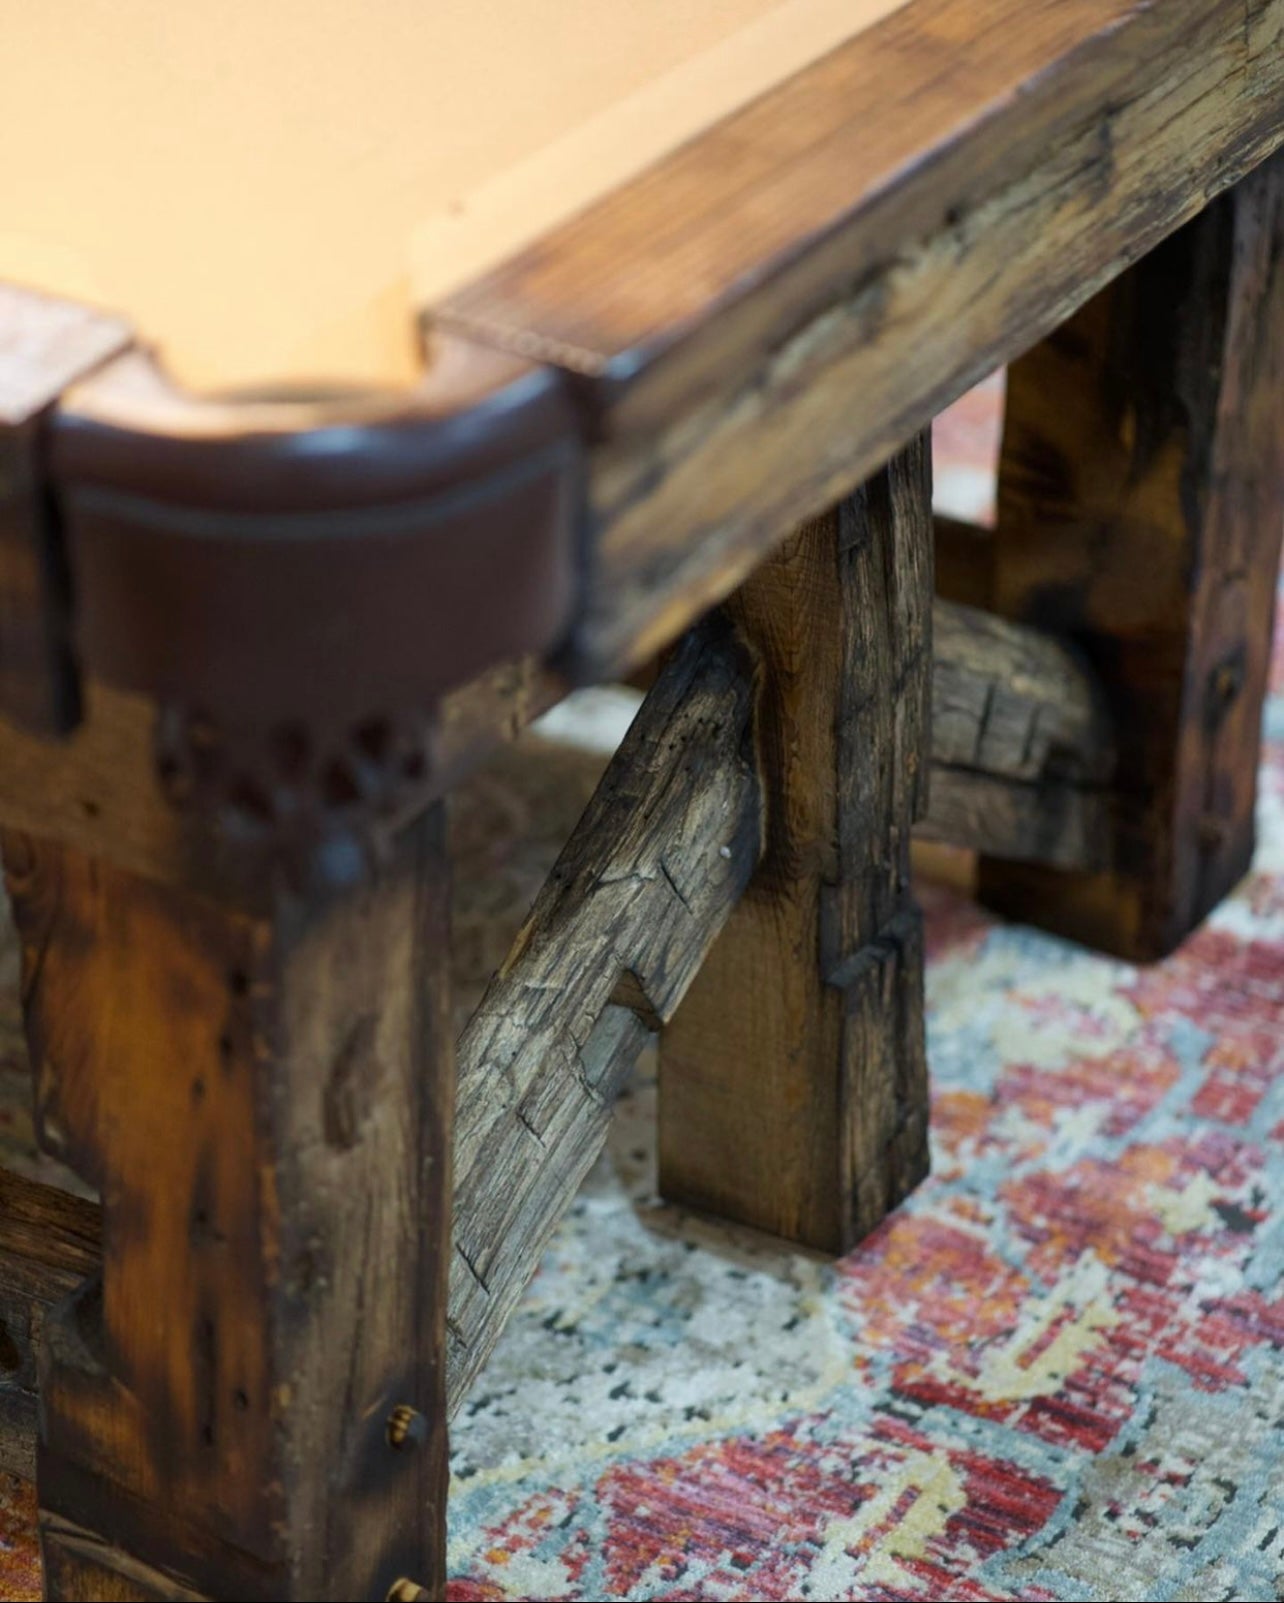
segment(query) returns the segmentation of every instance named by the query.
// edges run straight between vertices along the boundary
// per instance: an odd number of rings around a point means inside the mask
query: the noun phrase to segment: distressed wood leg
[[[1010,370],[991,605],[1003,615],[1067,633],[1082,645],[1101,674],[1116,718],[1120,763],[1113,791],[1112,867],[1099,873],[1070,872],[985,860],[980,871],[980,891],[991,907],[1133,960],[1157,959],[1180,943],[1248,869],[1254,846],[1255,787],[1284,503],[1284,160],[1276,156],[1122,276]]]
[[[910,830],[926,804],[931,654],[932,545],[929,442],[923,436],[831,514],[807,525],[757,571],[730,604],[738,627],[759,661],[758,750],[766,818],[766,850],[758,871],[661,1040],[660,1185],[664,1195],[831,1253],[845,1250],[875,1226],[927,1173],[927,1081],[924,1051],[921,924],[909,887]]]
[[[5,863],[23,949],[23,982],[41,1141],[102,1192],[103,1272],[48,1316],[39,1355],[41,1418],[36,1466],[47,1593],[52,1598],[382,1599],[404,1577],[441,1596],[446,1482],[444,1315],[448,1256],[453,1055],[447,974],[447,882],[440,808],[403,837],[396,858],[362,887],[315,906],[280,898],[270,915],[243,915],[22,835],[5,837]]]

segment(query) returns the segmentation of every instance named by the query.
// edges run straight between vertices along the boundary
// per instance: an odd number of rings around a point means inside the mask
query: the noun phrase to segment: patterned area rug
[[[987,918],[956,890],[924,884],[931,943],[928,992],[934,1095],[934,1176],[859,1250],[835,1265],[665,1206],[654,1195],[653,1068],[645,1062],[622,1100],[611,1139],[455,1429],[449,1557],[452,1599],[1276,1599],[1284,1597],[1284,649],[1282,626],[1267,731],[1259,857],[1239,893],[1166,965],[1143,971]],[[621,714],[608,694],[577,710],[577,748],[558,742],[564,723],[480,774],[458,814],[460,960],[467,1002],[494,963],[595,779]],[[946,420],[940,484],[954,511],[983,511],[995,402],[993,387]],[[31,1493],[14,1482],[0,1490],[0,1595],[38,1596]],[[4,994],[0,1114],[5,1160],[32,1163],[11,991]]]

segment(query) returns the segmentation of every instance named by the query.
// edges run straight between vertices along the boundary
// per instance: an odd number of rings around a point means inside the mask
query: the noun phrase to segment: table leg
[[[1261,712],[1268,667],[1284,501],[1284,158],[1276,156],[1129,270],[1011,369],[994,549],[993,610],[1074,636],[1097,667],[1114,708],[1121,761],[1113,792],[1113,865],[1109,872],[1070,872],[989,860],[980,866],[981,895],[1000,911],[1137,961],[1158,958],[1178,945],[1247,870],[1252,856]]]
[[[932,563],[930,447],[924,435],[833,512],[807,525],[757,571],[731,603],[732,614],[759,661],[758,738],[767,838],[761,866],[661,1040],[660,1185],[665,1196],[830,1252],[844,1251],[874,1227],[927,1173],[927,1081],[924,1051],[921,923],[909,887],[910,830],[925,805],[929,753]]]
[[[449,1221],[453,1047],[447,971],[447,870],[440,808],[404,836],[394,859],[362,886],[326,901],[276,900],[269,914],[231,911],[59,847],[8,834],[4,858],[23,950],[23,988],[42,1142],[102,1192],[103,1270],[48,1318],[40,1355],[41,1421],[37,1473],[47,1595],[53,1598],[383,1599],[405,1577],[441,1596],[447,1468],[443,1352]]]

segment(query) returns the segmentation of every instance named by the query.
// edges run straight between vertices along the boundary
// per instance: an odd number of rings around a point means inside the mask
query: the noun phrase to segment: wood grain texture
[[[743,637],[760,658],[759,763],[766,809],[767,847],[760,869],[661,1040],[660,1183],[664,1195],[829,1252],[845,1250],[873,1227],[927,1172],[927,1102],[919,915],[909,894],[909,829],[927,801],[932,561],[929,446],[922,436],[847,503],[803,529],[744,586],[729,606]]]
[[[566,366],[575,374],[594,432],[588,479],[593,558],[586,610],[576,637],[581,671],[591,677],[639,662],[732,589],[791,526],[831,505],[970,384],[1050,331],[1098,288],[1265,156],[1284,136],[1284,0],[965,0],[917,0],[740,112],[438,309],[445,324]]]
[[[1108,867],[1112,844],[1110,787],[1116,764],[1113,722],[1095,675],[1079,653],[1057,638],[970,607],[938,600],[933,609],[932,769],[929,807],[918,834],[1004,857],[1078,869]]]
[[[667,1023],[752,874],[761,851],[761,821],[752,745],[753,685],[751,659],[716,616],[693,631],[665,665],[460,1041],[454,1244],[450,1283],[448,1388],[452,1408],[461,1402],[536,1266],[544,1244],[602,1147],[615,1093],[643,1045]]]
[[[1253,852],[1256,778],[1284,504],[1284,159],[1276,156],[1129,272],[1010,370],[992,597],[996,611],[1074,636],[1096,669],[1111,702],[1121,757],[1113,796],[1112,869],[1103,875],[1063,874],[994,863],[982,864],[981,893],[994,908],[1135,960],[1157,959],[1178,944],[1247,870]]]
[[[93,1204],[57,1189],[0,1170],[0,1469],[29,1480],[34,1477],[37,1394],[36,1352],[46,1314],[99,1266],[100,1256],[99,1211]]]
[[[362,891],[315,906],[282,901],[272,919],[243,917],[63,849],[7,834],[5,862],[23,949],[23,988],[42,1146],[65,1159],[103,1194],[103,1270],[48,1318],[40,1354],[41,1432],[37,1468],[42,1518],[51,1535],[53,1596],[94,1595],[99,1570],[115,1570],[128,1597],[140,1571],[158,1571],[189,1591],[220,1598],[380,1598],[407,1573],[438,1594],[442,1585],[445,1489],[444,1329],[453,1045],[446,974],[447,893],[440,808],[404,838],[396,858]],[[393,1451],[384,1431],[398,1403],[418,1409],[429,1429],[418,1451]],[[66,1522],[91,1535],[69,1546]]]

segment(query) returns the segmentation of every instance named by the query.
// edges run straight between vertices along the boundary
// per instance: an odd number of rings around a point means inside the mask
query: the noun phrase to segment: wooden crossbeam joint
[[[638,1052],[665,1023],[758,857],[761,807],[748,758],[752,689],[749,665],[722,625],[713,621],[694,633],[666,667],[461,1044],[461,1110],[456,1172],[456,1260],[451,1302],[450,1404],[457,1406],[536,1263],[538,1251],[604,1139],[611,1099]],[[1090,861],[1105,832],[1094,828],[1114,752],[1094,677],[1069,648],[1037,630],[938,600],[934,609],[934,708],[930,807],[921,832],[1007,855]],[[97,1209],[11,1177],[0,1177],[6,1217],[0,1227],[0,1315],[20,1366],[0,1392],[4,1467],[30,1477],[34,1450],[34,1367],[28,1333],[96,1262]],[[905,938],[895,915],[865,946],[827,966],[828,983],[847,988],[881,944]],[[496,1212],[497,1196],[515,1180],[530,1226],[508,1233]],[[395,1408],[386,1428],[391,1446],[412,1446],[415,1423]],[[64,1218],[73,1219],[75,1274],[60,1255]],[[569,1088],[573,1115],[561,1125],[549,1123],[548,1111]],[[503,1063],[505,1093],[497,1102],[489,1079]],[[676,934],[668,946],[655,932],[671,925]]]
[[[665,665],[460,1042],[454,1240],[448,1323],[448,1397],[456,1408],[534,1269],[543,1246],[605,1140],[613,1097],[651,1033],[669,1022],[708,948],[747,884],[761,852],[761,809],[752,756],[753,666],[724,619],[715,615],[693,630]]]
[[[1097,673],[1070,643],[1030,625],[1014,624],[978,608],[937,599],[934,608],[932,771],[928,812],[918,829],[921,835],[984,851],[993,857],[1042,863],[1059,868],[1108,868],[1113,841],[1111,784],[1117,759],[1114,721]]]

